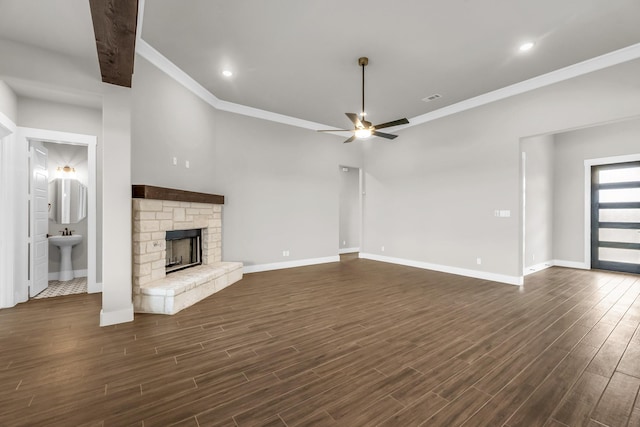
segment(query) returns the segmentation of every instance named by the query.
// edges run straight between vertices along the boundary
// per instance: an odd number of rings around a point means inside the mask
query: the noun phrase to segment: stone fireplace
[[[218,291],[242,278],[242,264],[235,262],[222,262],[222,214],[223,196],[156,187],[133,185],[133,299],[136,312],[172,314]],[[191,258],[195,250],[195,260]]]

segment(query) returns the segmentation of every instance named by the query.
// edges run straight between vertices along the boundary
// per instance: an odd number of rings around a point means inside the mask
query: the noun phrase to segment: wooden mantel
[[[224,204],[224,196],[220,195],[187,191],[182,190],[145,185],[132,185],[132,198],[138,198],[176,201],[215,204]]]

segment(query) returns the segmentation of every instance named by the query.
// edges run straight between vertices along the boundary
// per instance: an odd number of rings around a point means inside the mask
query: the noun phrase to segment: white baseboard
[[[357,247],[355,248],[343,248],[339,249],[339,254],[343,254],[359,252],[361,248]]]
[[[100,313],[100,326],[102,327],[117,324],[130,322],[134,320],[134,314],[133,303],[127,308],[109,312],[105,312],[103,308]]]
[[[313,265],[334,262],[339,262],[340,259],[338,255],[328,257],[309,259],[305,259],[292,261],[264,264],[244,266],[243,271],[244,274],[267,271],[290,268]]]
[[[102,291],[103,286],[102,283],[96,283],[92,284],[88,283],[87,292],[88,293],[101,293]]]
[[[564,267],[578,269],[582,269],[589,270],[592,268],[587,263],[581,262],[570,261],[560,260],[554,260],[552,261],[554,266]]]
[[[74,278],[81,277],[87,277],[88,273],[86,269],[82,270],[74,270],[73,273],[74,274]],[[60,272],[49,272],[48,275],[48,279],[49,281],[54,280],[59,280],[60,274]]]
[[[524,276],[549,268],[554,266],[555,264],[553,260],[550,260],[545,262],[534,265],[533,266],[525,267],[524,272]]]
[[[390,263],[437,271],[452,274],[492,281],[519,286],[524,282],[523,277],[519,276],[511,276],[487,272],[460,268],[441,265],[411,260],[397,258],[360,252],[359,257],[361,258]]]

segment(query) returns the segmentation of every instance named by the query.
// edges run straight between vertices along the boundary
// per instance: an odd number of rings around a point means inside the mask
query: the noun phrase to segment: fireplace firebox
[[[166,274],[185,269],[194,266],[202,264],[202,247],[201,243],[202,237],[202,229],[191,229],[189,230],[176,230],[166,231],[166,251],[165,270]]]

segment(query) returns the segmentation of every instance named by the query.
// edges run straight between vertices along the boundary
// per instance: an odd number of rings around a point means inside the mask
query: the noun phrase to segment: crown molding
[[[217,109],[221,101],[214,95],[158,51],[141,38],[136,44],[136,53],[154,65],[188,90],[207,103]]]
[[[393,131],[398,131],[425,123],[504,99],[619,64],[640,58],[640,42],[633,45],[596,57],[520,82],[423,114],[409,119],[409,124],[395,127]],[[138,37],[136,44],[136,53],[143,57],[214,108],[220,110],[316,131],[320,129],[337,129],[332,134],[343,135],[337,128],[330,126],[219,99],[185,72],[141,38],[145,0],[139,0]]]
[[[280,114],[219,99],[194,79],[141,38],[136,42],[136,53],[147,60],[205,102],[218,110],[239,114],[270,121],[313,130],[327,128],[327,126],[318,123]]]
[[[398,127],[397,130],[421,124],[484,105],[560,82],[609,67],[640,58],[640,43],[605,54],[560,69],[477,96],[410,119],[410,124]]]

